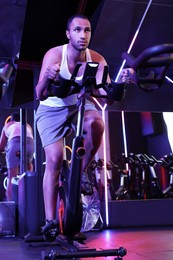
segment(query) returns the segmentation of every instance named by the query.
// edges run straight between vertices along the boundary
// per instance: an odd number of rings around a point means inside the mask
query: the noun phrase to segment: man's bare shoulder
[[[62,53],[63,45],[59,46],[53,47],[46,52],[44,58],[48,58],[49,56],[49,58],[54,57],[60,58],[62,55]]]
[[[99,53],[91,49],[89,49],[91,56],[93,62],[99,62],[100,63],[101,62],[106,63],[105,58]]]
[[[58,46],[54,47],[53,47],[46,52],[52,54],[58,53],[56,54],[61,53],[62,53],[63,45]]]

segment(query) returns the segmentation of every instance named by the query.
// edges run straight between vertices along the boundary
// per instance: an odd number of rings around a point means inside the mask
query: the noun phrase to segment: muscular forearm
[[[58,68],[60,68],[59,64],[52,64],[54,65],[49,65],[45,70],[44,67],[40,74],[39,81],[36,87],[36,94],[38,99],[43,100],[47,98],[47,91],[48,87],[51,82],[56,81],[56,78],[58,78],[58,76],[60,69]]]
[[[46,99],[46,95],[48,86],[50,84],[50,80],[48,79],[43,78],[41,81],[39,81],[36,87],[36,95],[39,100],[43,100]]]

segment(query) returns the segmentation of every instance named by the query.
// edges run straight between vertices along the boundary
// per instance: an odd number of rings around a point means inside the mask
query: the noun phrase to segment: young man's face
[[[84,50],[88,47],[91,37],[91,27],[90,22],[86,19],[78,18],[74,18],[71,23],[69,29],[69,31],[66,31],[67,39],[68,37],[69,41],[73,47],[77,50],[82,51],[80,50]]]

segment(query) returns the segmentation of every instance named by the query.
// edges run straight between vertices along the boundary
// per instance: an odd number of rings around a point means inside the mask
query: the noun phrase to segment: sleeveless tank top
[[[73,94],[65,98],[59,98],[55,96],[51,97],[49,97],[45,100],[44,101],[40,101],[40,105],[41,104],[48,106],[55,107],[59,107],[75,105],[77,102],[78,101],[77,94]],[[67,44],[66,44],[64,45],[63,46],[62,55],[62,59],[60,67],[60,72],[61,76],[65,78],[65,79],[69,79],[71,78],[71,74],[69,71],[67,61]],[[91,58],[90,52],[88,48],[86,50],[86,60],[87,62],[92,61]],[[76,77],[76,81],[79,82],[81,81],[82,77],[82,76],[80,77]]]

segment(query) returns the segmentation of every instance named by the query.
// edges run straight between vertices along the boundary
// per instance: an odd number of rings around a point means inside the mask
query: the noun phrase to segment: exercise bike
[[[97,251],[99,250],[79,250],[80,244],[76,245],[76,241],[73,240],[74,236],[80,232],[82,224],[83,212],[81,193],[81,183],[82,163],[83,157],[85,154],[83,129],[85,106],[86,100],[89,96],[103,98],[114,98],[123,94],[124,90],[123,87],[124,83],[121,83],[120,90],[110,88],[106,83],[108,71],[108,67],[105,66],[101,85],[96,85],[96,75],[99,64],[94,62],[87,62],[84,73],[83,80],[81,85],[76,84],[75,79],[78,71],[81,64],[77,64],[73,74],[71,80],[67,80],[60,77],[60,85],[56,86],[53,86],[53,94],[63,98],[65,94],[65,90],[69,89],[70,93],[78,93],[79,100],[78,117],[76,135],[74,139],[73,138],[71,163],[69,164],[68,160],[64,160],[62,166],[60,173],[59,201],[58,214],[58,220],[57,224],[60,234],[61,235],[57,236],[57,230],[53,228],[49,230],[42,230],[47,235],[48,239],[53,240],[56,235],[56,240],[64,247],[69,249],[60,253],[60,251],[53,250],[49,252],[42,251],[42,259],[54,259],[86,257],[93,256],[91,257],[104,256],[117,256],[117,259],[121,259],[127,253],[125,248],[121,247],[117,249],[105,250]],[[96,90],[101,87],[106,91],[107,95],[96,94]],[[63,84],[63,88],[59,86]]]
[[[97,86],[95,77],[98,67],[98,63],[88,62],[83,77],[83,81],[81,85],[76,84],[75,79],[79,68],[81,64],[78,64],[74,71],[71,79],[67,80],[60,77],[59,82],[59,86],[54,85],[52,88],[53,95],[63,98],[68,93],[70,95],[74,93],[78,93],[80,103],[78,115],[78,119],[77,134],[73,141],[72,158],[70,168],[66,161],[63,162],[61,177],[62,184],[59,190],[60,205],[58,214],[59,218],[59,227],[60,231],[67,239],[67,243],[73,245],[73,236],[79,232],[81,227],[82,219],[81,183],[81,169],[82,161],[85,151],[83,144],[83,119],[85,108],[85,101],[88,96],[103,98],[110,98],[118,101],[122,100],[126,92],[126,84],[122,87],[116,87],[119,83],[111,82],[113,84],[107,84],[106,81],[109,67],[105,66],[103,76],[102,83]],[[137,85],[143,90],[147,92],[151,92],[160,88],[164,81],[167,69],[173,62],[173,58],[172,54],[173,50],[173,44],[165,44],[151,47],[145,50],[136,58],[128,53],[123,53],[122,58],[126,60],[128,66],[134,69],[136,73],[135,73],[133,81]],[[120,259],[126,254],[126,250],[123,247],[113,250],[115,252],[108,252],[107,250],[100,252],[95,251],[89,254],[89,252],[85,252],[81,255],[79,252],[67,253],[63,254],[63,258],[69,258],[93,256],[93,257],[115,255]],[[51,253],[43,253],[43,259],[57,259],[62,257],[57,251],[51,251]],[[102,87],[106,92],[105,96],[95,94],[95,90],[97,90]],[[74,252],[76,249],[73,248]]]

